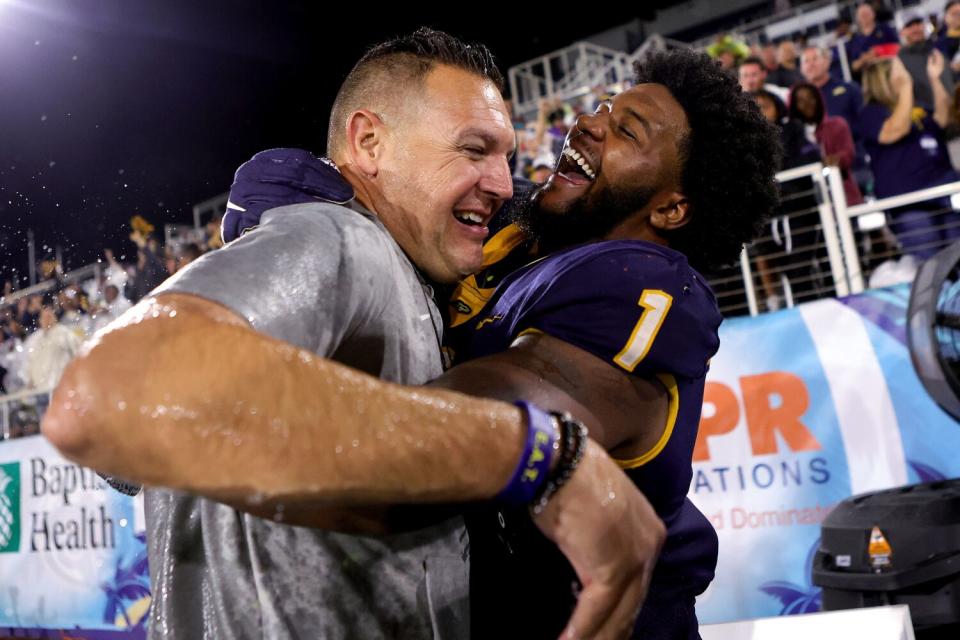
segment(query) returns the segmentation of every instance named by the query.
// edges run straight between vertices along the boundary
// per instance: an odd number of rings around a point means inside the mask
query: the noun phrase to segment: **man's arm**
[[[284,504],[305,502],[315,507],[342,504],[370,505],[475,500],[493,497],[506,484],[521,454],[526,430],[522,413],[512,406],[443,390],[429,391],[384,382],[255,332],[236,314],[222,306],[191,295],[165,294],[135,306],[70,364],[54,394],[44,421],[44,433],[65,454],[84,465],[134,481],[189,491],[220,500]],[[477,450],[487,452],[481,465],[472,457]]]
[[[188,491],[234,504],[247,504],[253,512],[273,511],[282,506],[285,522],[293,514],[347,505],[364,508],[395,504],[477,500],[493,498],[506,484],[520,458],[526,434],[525,418],[516,407],[497,401],[474,398],[449,390],[405,387],[378,380],[252,331],[241,317],[222,306],[191,295],[165,294],[135,306],[70,364],[54,394],[43,422],[44,433],[65,455],[82,464],[134,481]],[[570,561],[584,586],[570,624],[578,636],[625,637],[644,599],[665,531],[652,508],[600,446],[591,441],[579,468],[534,521]],[[363,510],[349,516],[351,526],[366,517]]]

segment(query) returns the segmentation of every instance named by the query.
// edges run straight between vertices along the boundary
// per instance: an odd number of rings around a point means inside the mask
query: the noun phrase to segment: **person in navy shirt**
[[[804,79],[819,88],[825,102],[826,110],[829,115],[843,118],[853,130],[859,113],[863,105],[863,96],[861,90],[856,84],[834,79],[829,72],[831,61],[831,52],[821,47],[809,46],[803,50],[801,58],[801,71]]]
[[[886,44],[898,44],[899,40],[896,32],[890,25],[878,22],[876,9],[871,2],[862,2],[857,6],[856,19],[858,31],[846,45],[846,52],[851,71],[858,78],[865,65],[877,57],[874,47]]]
[[[933,45],[944,54],[956,79],[960,73],[960,61],[955,61],[955,57],[960,49],[960,0],[951,0],[945,4],[943,20],[944,24]]]
[[[866,152],[857,130],[856,123],[864,102],[860,87],[854,83],[850,83],[835,79],[830,73],[831,51],[822,47],[810,46],[803,51],[801,58],[801,71],[805,80],[819,88],[825,104],[827,115],[844,118],[853,136],[855,154],[850,170],[858,184],[868,184],[870,176],[870,171],[866,161]]]
[[[875,196],[885,198],[960,180],[960,176],[952,167],[945,146],[943,130],[949,120],[949,98],[940,78],[945,60],[939,51],[934,51],[929,58],[927,70],[935,101],[934,107],[915,104],[911,77],[898,57],[870,64],[864,71],[863,84],[866,103],[859,117],[858,128],[870,157],[875,180]],[[936,199],[890,210],[891,226],[904,252],[926,259],[945,243],[960,236],[960,219],[950,206],[949,199]]]

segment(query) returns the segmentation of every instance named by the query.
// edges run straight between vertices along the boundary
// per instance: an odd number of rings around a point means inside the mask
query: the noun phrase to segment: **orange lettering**
[[[745,413],[753,455],[773,454],[778,452],[776,435],[778,431],[792,451],[820,450],[822,446],[800,419],[809,407],[809,396],[803,380],[797,376],[786,372],[773,372],[740,378]],[[777,407],[772,406],[771,399],[775,395],[780,401]]]
[[[736,396],[728,386],[718,382],[707,382],[705,387],[703,404],[712,404],[715,409],[713,415],[709,417],[701,416],[697,437],[693,453],[693,462],[706,461],[710,459],[709,445],[707,441],[707,437],[729,433],[735,428],[739,419],[739,409]]]

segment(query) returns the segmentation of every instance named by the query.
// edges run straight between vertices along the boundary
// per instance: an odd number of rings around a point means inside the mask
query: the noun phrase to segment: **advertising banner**
[[[960,458],[954,454],[960,446],[960,426],[929,398],[911,366],[906,343],[905,325],[909,288],[880,289],[839,300],[824,300],[757,317],[726,320],[721,327],[721,349],[711,364],[696,450],[690,497],[716,527],[721,545],[716,580],[697,603],[701,622],[714,623],[820,610],[820,591],[810,583],[810,563],[819,543],[821,521],[839,501],[859,493],[960,475]]]

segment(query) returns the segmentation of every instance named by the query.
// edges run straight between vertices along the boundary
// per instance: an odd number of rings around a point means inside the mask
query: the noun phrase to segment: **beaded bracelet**
[[[584,424],[574,418],[568,413],[561,413],[553,412],[552,415],[560,426],[561,436],[561,457],[556,467],[533,499],[531,506],[533,512],[536,516],[543,511],[549,501],[556,493],[569,479],[581,461],[585,453],[588,437],[588,431]]]
[[[513,505],[524,506],[532,502],[547,481],[553,459],[559,448],[559,436],[558,423],[554,415],[546,412],[531,403],[519,400],[515,405],[524,410],[527,416],[528,431],[524,450],[518,465],[505,488],[497,495],[496,500]]]

